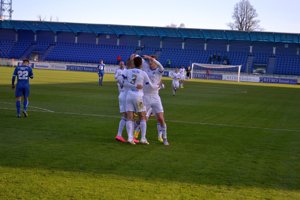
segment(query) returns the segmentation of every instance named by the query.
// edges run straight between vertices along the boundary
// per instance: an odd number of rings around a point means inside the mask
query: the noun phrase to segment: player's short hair
[[[157,59],[157,57],[158,56],[154,55],[149,56],[155,59]]]
[[[29,60],[30,59],[25,58],[27,59],[23,59],[23,64],[25,64],[25,65],[30,63]]]
[[[142,58],[140,57],[135,57],[134,60],[134,64],[136,68],[137,68],[141,67],[142,63]]]

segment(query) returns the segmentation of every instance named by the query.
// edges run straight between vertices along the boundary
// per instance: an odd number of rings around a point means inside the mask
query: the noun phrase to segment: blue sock
[[[17,114],[20,115],[21,101],[16,101],[16,104]]]
[[[26,113],[27,111],[27,109],[29,102],[27,99],[28,98],[25,98],[23,104],[23,108]]]

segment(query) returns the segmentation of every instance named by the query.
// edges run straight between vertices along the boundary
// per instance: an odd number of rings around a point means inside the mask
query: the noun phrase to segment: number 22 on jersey
[[[18,71],[18,79],[21,80],[28,80],[28,71]]]

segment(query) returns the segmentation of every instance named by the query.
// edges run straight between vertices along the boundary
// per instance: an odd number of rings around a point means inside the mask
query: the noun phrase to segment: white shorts
[[[121,92],[119,95],[118,100],[119,98],[119,103],[120,113],[122,113],[126,112],[126,93],[125,92]]]
[[[144,112],[146,111],[146,107],[144,105],[143,101],[143,97],[139,95],[127,95],[126,100],[126,112],[133,112],[137,113]]]
[[[185,80],[185,75],[181,75],[180,78],[181,80]]]
[[[178,89],[179,87],[179,81],[173,81],[172,84],[173,88]]]
[[[158,94],[155,94],[151,95],[144,95],[143,100],[144,100],[144,104],[145,104],[147,112],[150,108],[152,108],[152,112],[155,114],[159,113],[164,112],[160,96]]]

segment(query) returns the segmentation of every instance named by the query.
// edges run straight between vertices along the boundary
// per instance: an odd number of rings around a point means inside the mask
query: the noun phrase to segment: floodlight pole
[[[13,9],[12,8],[12,0],[0,0],[0,20],[7,20],[5,19],[11,20],[12,18]]]

